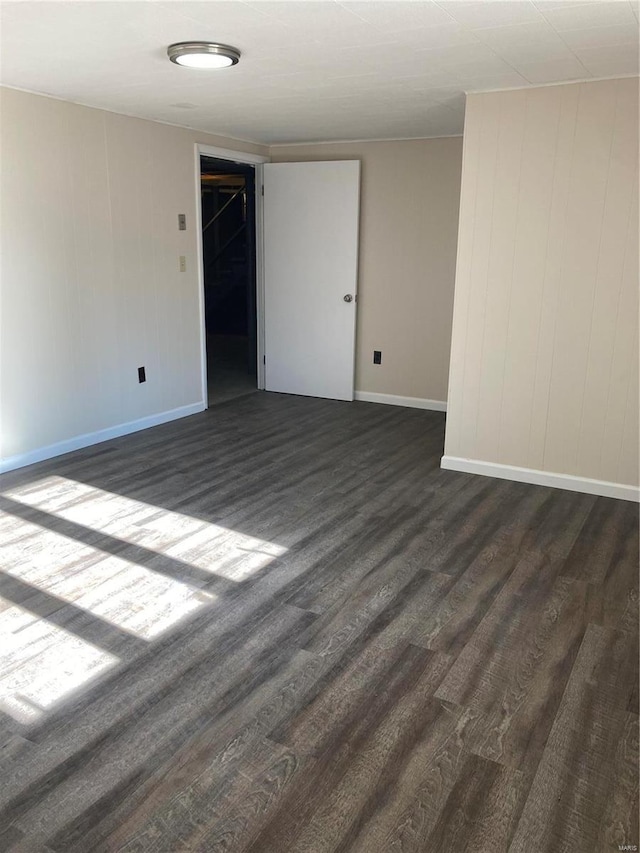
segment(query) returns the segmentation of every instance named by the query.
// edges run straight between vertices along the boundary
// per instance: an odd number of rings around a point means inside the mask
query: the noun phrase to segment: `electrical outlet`
[[[183,231],[186,230],[186,218],[185,214],[178,214],[178,224],[179,230]]]
[[[381,351],[375,350],[374,349],[373,356],[373,363],[379,365],[382,363],[382,355]]]
[[[186,270],[186,256],[180,256],[179,261],[179,266],[180,272],[185,272]]]
[[[146,382],[146,371],[144,366],[142,366],[138,368],[138,379],[139,383],[143,383]]]

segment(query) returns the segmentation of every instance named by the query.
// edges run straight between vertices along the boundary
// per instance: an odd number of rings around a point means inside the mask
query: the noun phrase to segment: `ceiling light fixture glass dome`
[[[170,45],[167,49],[167,53],[170,60],[175,63],[186,67],[206,69],[211,69],[227,67],[237,64],[240,58],[240,51],[234,47],[217,43],[201,42],[183,42]]]

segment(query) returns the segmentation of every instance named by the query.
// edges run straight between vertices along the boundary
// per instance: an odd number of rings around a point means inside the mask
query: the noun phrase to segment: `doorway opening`
[[[256,237],[255,166],[204,156],[200,156],[205,331],[208,405],[213,405],[254,392],[258,388],[257,365]]]

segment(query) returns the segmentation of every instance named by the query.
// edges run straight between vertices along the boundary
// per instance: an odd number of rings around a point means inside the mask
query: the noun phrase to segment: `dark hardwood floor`
[[[194,416],[0,477],[0,631],[0,851],[207,851],[266,853],[396,853],[454,851],[529,853],[608,851],[638,843],[638,507],[630,503],[440,470],[445,416],[434,412],[255,393]]]

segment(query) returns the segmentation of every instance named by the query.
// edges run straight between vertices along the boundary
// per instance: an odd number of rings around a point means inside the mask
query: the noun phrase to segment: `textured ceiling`
[[[638,74],[638,3],[633,0],[411,0],[357,0],[350,2],[303,0],[241,2],[237,0],[116,2],[77,0],[70,2],[24,0],[0,4],[0,83],[106,109],[267,144],[324,140],[404,138],[454,135],[462,132],[465,92]],[[165,57],[168,43],[195,39],[230,43],[243,51],[240,65],[219,72],[179,68]]]

